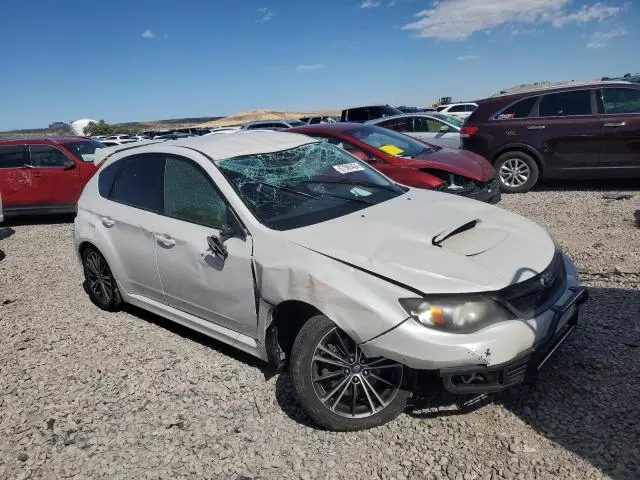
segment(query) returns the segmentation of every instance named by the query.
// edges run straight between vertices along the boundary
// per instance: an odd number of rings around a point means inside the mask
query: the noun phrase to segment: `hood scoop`
[[[444,248],[465,256],[474,256],[492,249],[507,238],[508,232],[502,229],[485,224],[478,219],[474,219],[457,226],[452,227],[434,236],[432,240],[433,245],[439,247]]]

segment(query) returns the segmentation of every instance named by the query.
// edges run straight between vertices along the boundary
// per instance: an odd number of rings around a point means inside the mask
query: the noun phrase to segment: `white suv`
[[[441,114],[454,116],[464,120],[469,117],[478,106],[476,103],[455,103],[453,104],[441,105],[436,108],[437,112],[441,113]]]
[[[84,269],[86,290],[94,304],[112,312],[128,302],[234,346],[280,368],[288,362],[291,381],[301,405],[318,424],[337,431],[367,428],[389,421],[404,410],[418,370],[438,371],[448,391],[465,394],[501,390],[529,379],[574,328],[587,291],[580,287],[575,267],[541,227],[508,211],[454,195],[399,186],[371,167],[333,145],[296,134],[258,131],[177,140],[111,150],[98,173],[89,181],[80,197],[75,225],[75,247]]]

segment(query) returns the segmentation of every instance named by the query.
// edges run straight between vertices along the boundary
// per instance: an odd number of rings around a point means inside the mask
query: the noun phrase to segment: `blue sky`
[[[609,0],[402,0],[247,0],[119,1],[99,2],[67,0],[44,1],[3,0],[0,18],[0,44],[3,52],[0,79],[0,129],[35,128],[57,121],[91,118],[115,122],[194,116],[216,116],[256,108],[303,110],[349,106],[373,102],[427,106],[445,94],[460,100],[480,98],[512,85],[542,80],[588,79],[640,70],[636,46],[640,44],[640,2]]]

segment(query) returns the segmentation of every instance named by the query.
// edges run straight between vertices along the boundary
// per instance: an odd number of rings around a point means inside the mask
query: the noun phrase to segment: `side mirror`
[[[218,235],[211,235],[207,237],[207,243],[211,251],[217,256],[224,260],[228,255],[228,250],[224,243],[227,240],[234,237],[238,237],[245,238],[245,231],[235,213],[231,208],[227,207],[227,213],[228,225],[221,229]]]
[[[75,162],[74,162],[71,160],[65,160],[63,164],[63,169],[66,171],[74,169],[76,166]]]
[[[442,133],[446,133],[450,131],[450,127],[448,125],[444,125],[440,127],[439,132]]]

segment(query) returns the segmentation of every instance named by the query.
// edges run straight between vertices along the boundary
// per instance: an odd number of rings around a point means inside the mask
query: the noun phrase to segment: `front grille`
[[[435,188],[434,190],[466,196],[473,197],[489,189],[493,191],[498,191],[500,187],[499,181],[497,177],[492,179],[487,182],[477,182],[463,176],[447,172],[424,169],[428,173],[432,174],[445,181],[445,183]]]
[[[563,257],[561,251],[556,251],[551,263],[544,271],[527,280],[508,287],[501,292],[501,296],[515,309],[525,316],[535,316],[546,309],[557,300],[564,290],[566,279]]]

